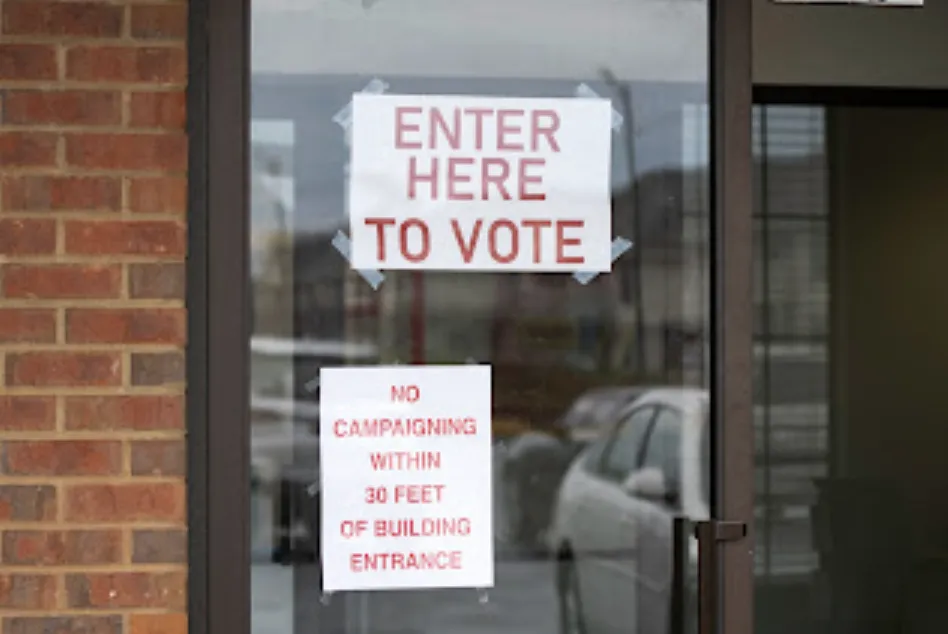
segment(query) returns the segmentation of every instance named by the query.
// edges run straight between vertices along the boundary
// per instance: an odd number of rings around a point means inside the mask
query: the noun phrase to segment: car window
[[[639,466],[643,441],[646,436],[655,411],[653,407],[642,407],[634,410],[620,422],[606,448],[602,471],[604,475],[613,479],[620,480],[626,477]]]
[[[667,408],[662,408],[657,415],[648,439],[642,463],[643,468],[651,467],[661,469],[664,475],[668,491],[681,492],[681,451],[683,427],[681,415],[678,411]]]

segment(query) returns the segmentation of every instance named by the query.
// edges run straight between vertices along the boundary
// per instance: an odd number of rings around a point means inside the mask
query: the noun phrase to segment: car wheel
[[[579,580],[575,564],[572,558],[561,558],[559,565],[558,593],[560,618],[560,634],[587,634],[587,630],[583,611]]]

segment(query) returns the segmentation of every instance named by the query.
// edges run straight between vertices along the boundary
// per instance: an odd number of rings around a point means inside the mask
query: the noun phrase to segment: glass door
[[[940,211],[946,194],[944,144],[948,137],[948,113],[932,94],[930,107],[899,105],[904,94],[850,95],[853,106],[820,104],[817,90],[814,102],[763,104],[755,108],[756,201],[755,377],[756,515],[755,633],[778,634],[802,631],[839,634],[926,634],[943,631],[948,611],[948,519],[943,499],[948,481],[944,395],[948,341],[943,324],[948,311],[942,292],[948,225]],[[871,105],[881,95],[887,105]]]
[[[530,0],[252,0],[249,259],[252,312],[249,451],[252,633],[384,634],[488,632],[681,634],[697,631],[699,547],[689,527],[714,518],[714,466],[726,450],[716,440],[712,372],[711,125],[709,111],[709,9],[705,2]],[[492,196],[520,222],[519,231],[500,222],[483,228],[491,266],[462,266],[477,242],[474,224],[430,237],[437,213],[387,224],[365,217],[363,203],[370,193],[381,215],[395,212],[398,197],[434,196],[447,191],[448,203]],[[600,228],[597,255],[580,251],[569,224],[549,225],[548,247],[539,246],[545,218],[521,211],[541,194],[541,183],[588,194],[598,169],[604,188],[585,221]],[[407,167],[408,192],[373,189],[364,166],[382,161],[384,145],[428,152]],[[416,385],[392,385],[388,409],[381,413],[366,404],[370,388],[427,372],[437,376],[438,405],[417,416],[399,414],[420,396]],[[559,154],[561,171],[542,177],[527,153],[540,147]],[[536,262],[552,253],[556,267],[500,266],[533,246]],[[438,435],[471,436],[470,449],[452,452],[429,438]],[[461,252],[452,265],[426,256],[456,239]],[[518,162],[499,163],[482,151],[482,144],[512,151]],[[405,265],[366,267],[366,258],[386,251]],[[471,420],[449,418],[469,401],[487,408]],[[365,249],[366,225],[379,240]],[[358,442],[366,453],[343,453]]]

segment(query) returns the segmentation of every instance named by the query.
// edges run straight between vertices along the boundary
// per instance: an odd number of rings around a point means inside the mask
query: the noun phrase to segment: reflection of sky
[[[619,77],[631,81],[654,80],[704,83],[707,76],[708,4],[705,0],[381,0],[368,7],[358,0],[253,0],[252,67],[255,73],[282,73],[306,76],[336,74],[352,76],[366,73],[403,76],[498,77],[558,78],[590,75],[607,66]]]

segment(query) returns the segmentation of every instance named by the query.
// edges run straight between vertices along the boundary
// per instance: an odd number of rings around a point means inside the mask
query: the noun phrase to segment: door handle
[[[672,581],[669,620],[669,634],[690,634],[687,628],[689,604],[687,599],[688,595],[689,551],[689,523],[687,518],[682,516],[675,516],[673,520],[672,541],[673,546],[672,567]]]
[[[698,576],[697,580],[698,606],[698,634],[717,634],[718,626],[718,613],[721,572],[720,565],[720,548],[722,543],[737,541],[744,538],[747,533],[746,523],[741,522],[710,520],[696,523],[695,534],[698,544]]]

